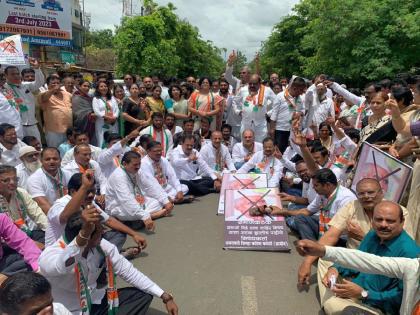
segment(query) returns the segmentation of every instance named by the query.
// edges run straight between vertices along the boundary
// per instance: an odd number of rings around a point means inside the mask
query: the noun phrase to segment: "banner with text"
[[[35,38],[39,41],[28,40],[32,43],[43,43],[39,38],[49,39],[48,43],[52,46],[71,46],[72,34],[72,22],[71,1],[67,0],[54,1],[50,0],[2,0],[0,3],[0,33],[5,34],[20,34],[24,37]]]
[[[280,197],[278,195],[279,192],[277,188],[261,188],[257,189],[225,190],[225,249],[250,250],[273,251],[289,251],[290,249],[286,225],[284,217],[268,216],[269,215],[259,216],[251,216],[249,212],[254,206],[273,205],[282,208]]]

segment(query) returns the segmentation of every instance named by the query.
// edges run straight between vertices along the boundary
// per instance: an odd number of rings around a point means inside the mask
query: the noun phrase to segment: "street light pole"
[[[82,8],[83,14],[82,12],[83,19],[82,17],[83,24],[82,22],[83,32],[83,40],[82,42],[83,46],[82,50],[84,55],[84,65],[86,68],[87,64],[87,59],[86,42],[86,23],[85,6],[85,0],[82,0]]]

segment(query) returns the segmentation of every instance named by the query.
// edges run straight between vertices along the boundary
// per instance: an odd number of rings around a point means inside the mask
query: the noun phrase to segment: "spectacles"
[[[0,182],[4,184],[9,184],[12,180],[15,184],[16,183],[19,181],[19,177],[13,177],[15,178],[10,178],[0,179]]]
[[[358,192],[356,193],[357,197],[365,197],[363,196],[370,197],[375,197],[380,190],[375,191],[361,192]]]

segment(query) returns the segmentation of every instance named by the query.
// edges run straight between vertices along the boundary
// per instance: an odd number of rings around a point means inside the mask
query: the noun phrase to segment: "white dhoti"
[[[160,210],[163,208],[160,202],[157,200],[156,199],[145,196],[145,210],[150,214],[151,214]]]
[[[176,195],[178,192],[174,187],[169,184],[167,184],[165,188],[164,186],[163,188],[170,198],[173,200],[175,199]],[[183,184],[181,184],[181,190],[184,196],[188,193],[189,190],[187,186]]]

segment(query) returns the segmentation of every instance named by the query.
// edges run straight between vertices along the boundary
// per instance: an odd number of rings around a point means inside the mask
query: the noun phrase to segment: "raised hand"
[[[32,57],[29,57],[28,60],[31,67],[35,69],[39,69],[40,67],[40,65],[37,59]]]
[[[232,66],[235,61],[237,57],[234,49],[230,55],[229,54],[228,60],[227,62],[229,66]]]

